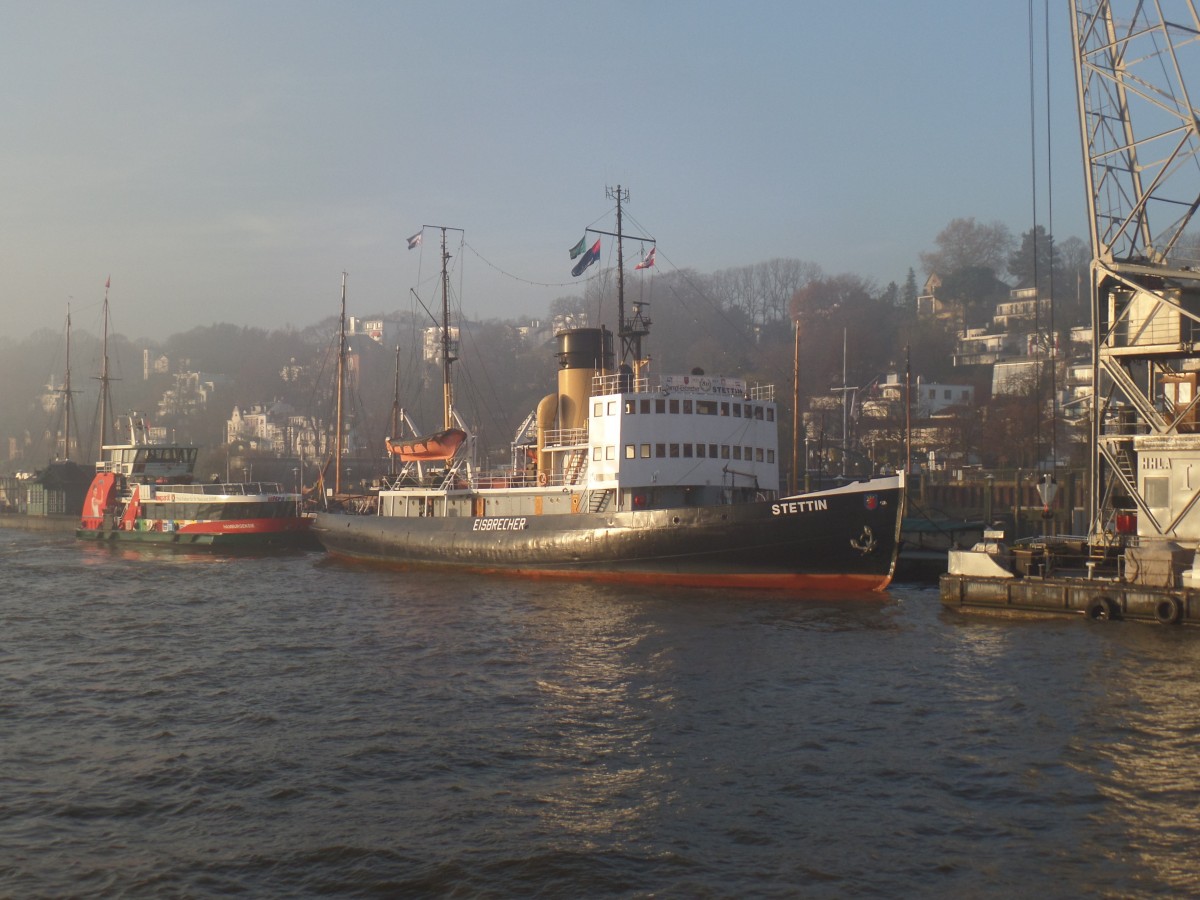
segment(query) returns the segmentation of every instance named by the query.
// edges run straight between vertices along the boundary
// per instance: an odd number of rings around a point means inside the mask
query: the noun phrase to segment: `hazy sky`
[[[605,188],[619,183],[632,191],[629,214],[659,242],[658,265],[711,272],[783,256],[898,284],[952,217],[1000,220],[1018,236],[1033,223],[1031,114],[1037,131],[1039,222],[1046,224],[1046,184],[1052,182],[1055,237],[1087,237],[1066,3],[1050,4],[1050,135],[1046,135],[1044,0],[1034,3],[1036,85],[1030,89],[1029,4],[932,0],[729,2],[435,0],[379,2],[0,1],[0,305],[10,337],[61,326],[69,298],[76,324],[93,330],[108,276],[115,328],[130,337],[155,336],[220,321],[264,327],[304,326],[337,311],[341,271],[347,271],[350,314],[409,308],[410,287],[431,296],[427,280],[437,265],[433,233],[421,251],[406,251],[405,238],[426,223],[465,228],[467,248],[459,258],[462,309],[470,316],[543,316],[551,299],[583,291],[566,252],[589,224],[612,228]]]

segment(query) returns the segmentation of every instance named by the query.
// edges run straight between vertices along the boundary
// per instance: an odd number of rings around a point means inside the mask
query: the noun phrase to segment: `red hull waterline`
[[[350,554],[342,554],[327,548],[328,555],[342,562],[402,571],[440,569],[470,572],[483,575],[549,581],[570,581],[667,587],[712,588],[812,593],[833,592],[840,594],[871,594],[885,592],[893,578],[892,572],[885,575],[873,574],[738,573],[690,575],[682,573],[623,572],[599,572],[590,569],[584,572],[535,568],[530,569],[463,565],[446,566],[435,563],[408,562],[400,563],[366,559]]]

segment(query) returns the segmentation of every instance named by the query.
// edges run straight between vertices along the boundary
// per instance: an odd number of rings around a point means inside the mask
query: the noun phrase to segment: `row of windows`
[[[626,459],[675,458],[702,458],[743,460],[760,462],[775,463],[775,450],[738,445],[691,443],[645,443],[638,445],[632,444],[625,444],[624,454]],[[614,460],[615,446],[602,447],[598,446],[593,448],[593,461],[600,461],[603,453],[604,459]]]
[[[635,399],[631,398],[624,401],[624,411],[626,415],[641,414],[664,414],[705,415],[775,421],[775,407],[747,402],[707,400],[694,400],[690,398],[649,398]],[[604,401],[595,401],[593,407],[593,417],[597,418],[606,415],[617,415],[617,400]]]

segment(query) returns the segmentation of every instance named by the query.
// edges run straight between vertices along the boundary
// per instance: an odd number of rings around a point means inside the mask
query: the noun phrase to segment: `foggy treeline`
[[[854,274],[828,274],[815,262],[784,258],[710,273],[658,269],[626,282],[626,315],[638,301],[653,324],[644,346],[655,374],[703,371],[775,384],[783,421],[790,421],[795,322],[799,328],[801,405],[844,384],[866,386],[890,372],[903,372],[907,353],[913,375],[926,381],[971,384],[986,403],[991,373],[954,368],[952,357],[957,329],[988,326],[995,304],[1006,299],[1011,288],[1035,285],[1055,296],[1056,330],[1087,322],[1087,249],[1074,237],[1057,245],[1039,226],[1015,240],[1004,225],[956,218],[936,237],[935,246],[898,280],[883,285]],[[114,415],[136,408],[179,440],[210,447],[225,443],[224,425],[235,405],[243,409],[280,403],[326,427],[332,419],[338,324],[333,316],[303,329],[266,330],[225,323],[193,328],[160,341],[110,334],[109,352]],[[528,320],[456,319],[461,332],[460,360],[455,364],[456,406],[492,457],[501,458],[521,421],[553,385],[557,368],[550,322],[603,324],[616,331],[616,277],[592,278],[583,294],[557,298],[527,338],[517,330],[532,325]],[[360,319],[385,318],[386,342],[353,336],[348,415],[362,453],[382,455],[398,379],[400,404],[425,431],[441,428],[441,366],[422,357],[423,329],[431,324],[426,314],[413,311],[376,310],[354,314]],[[7,388],[0,397],[0,464],[10,468],[40,466],[61,451],[61,399],[65,365],[63,333],[45,328],[23,340],[0,339],[0,377]],[[96,334],[76,328],[72,338],[72,386],[80,448],[74,456],[88,465],[95,457],[100,342]],[[197,372],[213,380],[212,394],[201,407],[180,398],[161,406],[167,392],[177,388],[177,372]],[[916,301],[930,272],[941,278],[938,296],[957,309],[951,319],[918,319]],[[145,374],[143,363],[164,357],[168,371]],[[6,461],[14,445],[25,459]]]

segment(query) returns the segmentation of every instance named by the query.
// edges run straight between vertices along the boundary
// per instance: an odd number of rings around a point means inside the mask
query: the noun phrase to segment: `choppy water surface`
[[[0,894],[8,896],[118,895],[677,896],[974,896],[1185,895],[1200,891],[1199,635],[1191,631],[1120,623],[1002,622],[943,613],[933,588],[900,586],[884,599],[787,599],[776,595],[668,592],[396,572],[331,564],[316,554],[236,559],[111,550],[59,537],[0,530]]]

